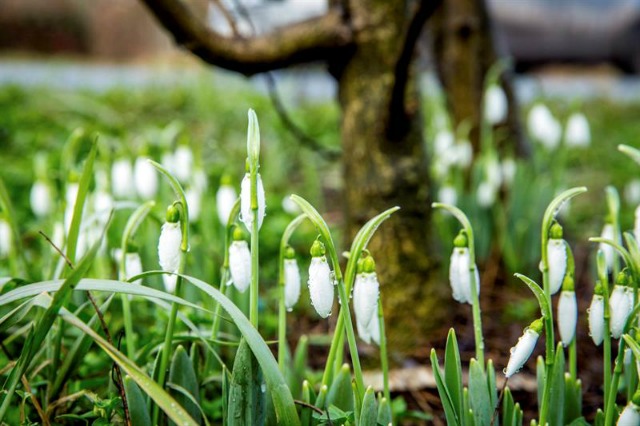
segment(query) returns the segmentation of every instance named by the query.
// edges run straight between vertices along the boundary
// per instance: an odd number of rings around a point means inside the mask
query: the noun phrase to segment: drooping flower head
[[[237,199],[237,192],[231,183],[231,179],[229,175],[223,175],[221,179],[220,186],[216,194],[216,202],[217,212],[220,223],[225,227],[228,223],[230,214]]]
[[[491,84],[486,90],[484,98],[484,114],[485,118],[489,124],[494,125],[503,122],[506,118],[508,110],[508,103],[506,95],[503,89],[497,84]]]
[[[375,270],[375,263],[372,257],[369,255],[359,261],[358,266],[358,272],[355,279],[353,294],[353,302],[357,328],[360,338],[367,343],[371,342],[375,325],[378,321],[377,311],[378,307],[379,289],[379,284]]]
[[[158,176],[155,168],[145,157],[138,157],[135,162],[133,174],[136,191],[139,197],[143,199],[153,199],[157,193],[158,187]]]
[[[549,282],[549,286],[551,294],[557,293],[561,288],[567,271],[568,259],[568,252],[569,248],[566,242],[563,238],[563,231],[562,227],[559,223],[554,222],[549,231],[549,238],[547,242],[547,253]]]
[[[633,290],[628,285],[629,283],[626,269],[623,269],[618,275],[612,292],[609,299],[610,315],[610,330],[612,337],[618,339],[623,333],[628,318],[633,308]]]
[[[162,227],[161,234],[159,239],[158,248],[159,263],[163,271],[169,272],[173,275],[179,271],[181,256],[182,233],[180,223],[180,212],[176,205],[172,205],[167,208],[166,221]],[[165,274],[163,278],[166,290],[172,294],[175,290],[177,276]]]
[[[287,311],[291,311],[299,299],[301,290],[301,280],[299,268],[295,256],[295,250],[289,246],[285,249],[284,258],[284,284],[285,306]]]
[[[576,296],[574,288],[574,281],[571,274],[566,274],[564,280],[560,297],[557,307],[557,320],[560,337],[562,342],[565,347],[571,343],[575,337],[578,313]]]
[[[228,285],[232,283],[239,292],[244,293],[250,285],[251,279],[251,253],[247,242],[244,238],[244,233],[241,228],[236,226],[233,231],[233,241],[229,247],[229,268],[231,275],[231,282],[227,283]]]
[[[256,114],[251,108],[248,113],[249,121],[247,135],[247,150],[246,173],[241,184],[241,211],[240,218],[251,234],[254,221],[254,211],[257,211],[258,230],[261,226],[265,215],[265,195],[262,180],[259,171],[260,137],[259,126]],[[256,182],[251,182],[254,177]]]
[[[510,349],[510,357],[507,366],[504,371],[506,378],[509,378],[519,371],[531,355],[543,328],[543,323],[542,319],[537,319],[531,323],[529,327],[527,327],[515,346]]]
[[[312,258],[309,269],[309,274],[308,285],[312,304],[319,315],[323,318],[327,318],[330,314],[333,306],[334,288],[334,284],[330,268],[325,255],[326,250],[323,243],[318,240],[315,240],[310,250]]]
[[[133,196],[134,185],[132,163],[126,158],[120,158],[113,163],[111,171],[111,186],[114,197],[121,199]]]
[[[565,132],[565,141],[568,147],[588,147],[591,141],[591,136],[589,123],[585,115],[579,112],[574,112],[568,119]]]
[[[479,276],[477,267],[473,265],[474,271],[472,275],[470,254],[468,246],[468,240],[465,232],[461,230],[454,240],[454,248],[451,256],[449,272],[450,286],[451,284],[453,298],[458,302],[471,304],[473,303],[471,290],[472,278],[475,283],[478,296],[480,291],[479,282]]]
[[[604,338],[604,328],[605,324],[604,317],[604,301],[602,284],[598,282],[595,287],[594,292],[590,306],[587,311],[588,315],[589,333],[595,345],[597,346],[601,344]]]

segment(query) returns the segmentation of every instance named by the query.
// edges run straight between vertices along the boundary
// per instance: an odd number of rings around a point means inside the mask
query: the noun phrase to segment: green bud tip
[[[232,233],[232,237],[233,241],[241,241],[245,239],[245,234],[242,228],[238,226],[234,226],[233,232]]]
[[[295,257],[295,251],[291,246],[287,245],[284,251],[284,255],[285,259],[294,259]]]
[[[220,179],[220,185],[232,185],[233,181],[231,176],[228,174],[226,173],[222,175]]]
[[[597,295],[602,296],[604,293],[604,288],[601,282],[597,281],[595,286],[594,289],[594,295]]]
[[[454,247],[459,248],[467,247],[468,245],[468,239],[465,231],[464,230],[460,230],[458,234],[454,239]]]
[[[571,291],[571,292],[575,291],[574,280],[573,276],[570,274],[566,274],[563,281],[562,286],[562,291]]]
[[[361,273],[374,273],[375,271],[375,262],[372,256],[365,256],[358,264],[358,272]]]
[[[172,204],[167,208],[166,215],[166,222],[172,223],[176,223],[179,222],[180,218],[180,212],[177,206]]]
[[[326,252],[324,244],[320,241],[319,240],[315,240],[311,247],[310,252],[311,256],[314,257],[319,257],[324,256]]]
[[[563,235],[563,229],[561,225],[557,222],[554,222],[550,229],[549,233],[549,237],[552,239],[562,239]]]
[[[259,160],[260,146],[260,136],[258,120],[254,110],[249,108],[248,114],[249,124],[248,123],[247,144],[247,157],[250,162],[252,167],[258,164]]]
[[[127,242],[126,251],[128,253],[136,253],[140,250],[139,249],[138,245],[134,242],[130,240]]]
[[[539,318],[531,323],[528,328],[535,332],[539,335],[541,334],[544,327],[544,324],[542,318]]]
[[[627,272],[627,268],[625,268],[619,272],[616,278],[615,284],[622,285],[624,286],[629,284]]]
[[[341,368],[341,371],[347,374],[350,374],[350,367],[348,363],[344,363]]]

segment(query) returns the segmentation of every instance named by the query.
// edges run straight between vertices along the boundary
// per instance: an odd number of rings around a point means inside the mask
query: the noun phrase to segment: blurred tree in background
[[[433,255],[430,219],[431,189],[416,66],[416,48],[427,22],[433,20],[434,55],[446,90],[455,125],[465,120],[471,121],[472,137],[477,138],[485,74],[497,56],[494,50],[484,0],[454,0],[393,1],[385,0],[330,0],[327,12],[321,16],[256,36],[225,35],[213,29],[183,0],[142,0],[159,21],[174,36],[175,42],[208,63],[249,76],[311,62],[323,62],[338,84],[338,101],[342,110],[341,127],[346,237],[349,241],[364,222],[386,208],[396,205],[403,207],[378,233],[370,248],[379,265],[390,337],[398,349],[415,348],[427,331],[434,328],[445,313],[448,299],[447,285],[434,285],[437,260]],[[518,134],[516,108],[512,107],[508,123],[514,134]],[[231,27],[235,24],[227,10]]]

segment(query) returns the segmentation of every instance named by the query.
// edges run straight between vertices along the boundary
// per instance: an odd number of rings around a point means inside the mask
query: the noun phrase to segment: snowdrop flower
[[[456,189],[452,185],[446,184],[440,188],[438,192],[438,202],[445,204],[453,205],[455,206],[457,202],[457,198],[458,198]]]
[[[568,120],[567,123],[565,135],[565,139],[567,146],[574,147],[585,147],[589,146],[591,140],[590,127],[587,119],[582,113],[576,112],[571,115]]]
[[[235,227],[233,234],[233,241],[229,247],[229,268],[231,275],[231,280],[228,285],[232,283],[239,292],[244,293],[250,285],[251,279],[251,253],[247,241],[243,240],[244,234],[239,227]]]
[[[237,195],[236,191],[232,185],[229,176],[226,175],[221,178],[221,184],[216,194],[216,200],[217,212],[220,223],[225,227],[228,223],[230,214],[234,204],[237,199]]]
[[[153,199],[157,193],[158,187],[158,176],[155,168],[146,158],[138,157],[135,162],[134,167],[134,180],[136,191],[142,199]]]
[[[379,284],[375,270],[375,262],[371,256],[366,256],[358,266],[359,271],[356,276],[353,293],[353,302],[357,328],[360,338],[368,344],[371,340],[371,325],[378,322],[377,312],[379,292]]]
[[[240,220],[243,222],[250,233],[252,232],[253,214],[251,207],[251,198],[250,189],[251,191],[250,173],[246,173],[241,184],[241,193],[240,197],[241,201],[241,207]],[[260,174],[257,174],[257,187],[258,217],[258,230],[261,226],[265,215],[265,192]]]
[[[636,426],[640,425],[640,392],[636,391],[632,399],[625,407],[618,419],[617,426]]]
[[[142,274],[143,270],[141,260],[139,253],[134,251],[126,253],[125,258],[125,279],[129,279],[135,276]],[[139,279],[132,282],[132,284],[141,284],[142,280],[143,279]]]
[[[52,199],[51,187],[43,180],[37,180],[31,188],[30,197],[30,203],[33,213],[39,218],[43,218],[49,215],[52,209],[53,202]]]
[[[183,183],[188,182],[191,176],[193,167],[193,154],[191,150],[188,146],[184,145],[177,146],[177,148],[173,156],[173,172],[178,180]]]
[[[501,174],[502,180],[505,184],[510,185],[513,183],[517,169],[517,164],[513,158],[505,158],[501,164]]]
[[[602,294],[602,286],[599,282],[595,288],[593,297],[590,306],[587,311],[588,315],[589,334],[596,346],[599,346],[602,342],[604,338],[604,298]]]
[[[69,181],[66,186],[65,197],[66,208],[65,206],[64,225],[66,230],[68,231],[71,223],[75,206],[79,185],[77,182]]]
[[[177,206],[171,205],[167,210],[166,221],[162,227],[161,234],[159,239],[158,248],[159,263],[163,271],[169,272],[174,274],[179,271],[181,256],[182,233],[180,223],[180,214]],[[177,276],[165,274],[163,278],[165,286],[167,292],[171,293],[175,292]]]
[[[109,193],[103,190],[97,190],[93,195],[93,207],[98,219],[101,223],[102,227],[105,224],[114,205],[113,199]],[[97,230],[100,232],[102,230]]]
[[[301,290],[301,280],[300,273],[293,248],[287,247],[285,252],[284,267],[284,282],[285,308],[290,312],[299,299]]]
[[[186,199],[189,209],[189,222],[196,222],[199,218],[201,212],[202,198],[202,194],[196,187],[191,187],[185,191],[185,195]]]
[[[633,179],[628,182],[624,189],[624,197],[627,203],[632,205],[636,205],[640,203],[640,179]]]
[[[506,118],[508,110],[508,103],[506,95],[503,89],[497,84],[492,84],[486,90],[484,100],[484,114],[485,118],[489,124],[494,125],[503,122]]]
[[[463,140],[458,140],[456,144],[453,147],[453,152],[454,164],[461,168],[468,168],[471,164],[473,160],[473,149],[471,143],[467,139]]]
[[[322,318],[326,318],[330,315],[333,304],[334,288],[334,284],[330,268],[325,255],[325,247],[320,241],[315,240],[310,250],[312,258],[309,269],[309,274],[308,285],[312,304],[317,312]]]
[[[116,198],[126,198],[133,195],[134,184],[133,173],[131,162],[127,159],[123,158],[115,161],[112,166],[111,173],[112,192]]]
[[[553,150],[559,146],[562,131],[560,125],[553,116],[547,107],[542,104],[538,103],[530,111],[527,120],[528,129],[533,138],[545,146],[549,150]]]
[[[206,192],[208,188],[208,179],[205,171],[198,167],[193,174],[193,186],[197,189],[202,193]]]
[[[607,269],[610,273],[613,269],[616,254],[614,248],[608,244],[600,243],[598,248],[603,251],[605,258]],[[601,238],[615,241],[617,240],[613,224],[609,223],[605,223],[601,234]]]
[[[441,157],[445,157],[450,149],[454,144],[454,135],[448,130],[441,130],[436,134],[434,144],[435,152],[436,156]]]
[[[566,242],[562,237],[562,228],[556,221],[552,226],[549,232],[549,238],[547,244],[547,255],[550,290],[551,294],[554,294],[558,292],[562,286],[567,269],[567,264],[568,258],[567,254],[568,246]]]
[[[566,347],[572,342],[575,336],[577,321],[577,303],[573,279],[570,275],[566,275],[564,284],[563,285],[563,291],[561,292],[557,307],[557,320],[560,337],[564,347]]]
[[[8,256],[11,250],[13,238],[11,228],[7,220],[3,218],[0,218],[0,257],[3,258]]]
[[[531,323],[529,327],[525,329],[523,334],[519,339],[517,343],[510,351],[510,357],[507,366],[504,371],[505,377],[509,378],[519,371],[531,355],[543,328],[543,323],[541,318]]]
[[[162,165],[169,173],[174,174],[175,165],[173,152],[167,151],[163,154],[162,153],[161,162]]]
[[[640,205],[636,208],[635,212],[634,231],[633,230],[634,236],[637,242],[640,242]]]
[[[497,193],[497,188],[490,182],[485,180],[480,183],[477,188],[476,197],[478,205],[484,208],[488,208],[492,206],[495,202],[496,197]]]
[[[630,288],[624,285],[616,283],[609,300],[610,312],[611,317],[610,320],[610,330],[612,337],[618,339],[623,333],[625,325],[633,307],[628,294]]]
[[[282,200],[281,204],[283,211],[291,215],[296,215],[302,212],[301,211],[301,210],[297,203],[294,202],[290,197],[291,196],[285,196]]]
[[[449,272],[450,286],[451,284],[453,298],[458,302],[472,304],[471,281],[472,277],[471,270],[471,262],[467,239],[466,235],[461,231],[454,240],[454,248],[451,257]],[[473,265],[475,272],[472,278],[474,278],[478,297],[480,293],[479,276],[477,266]]]

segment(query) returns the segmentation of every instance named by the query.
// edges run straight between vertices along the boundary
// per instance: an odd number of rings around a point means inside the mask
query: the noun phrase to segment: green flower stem
[[[378,316],[380,335],[380,356],[381,366],[383,377],[383,393],[387,401],[391,401],[390,395],[389,380],[389,368],[388,364],[387,343],[385,328],[383,308],[381,297],[378,297]]]
[[[258,211],[257,188],[257,167],[252,166],[250,170],[250,192],[251,200],[252,224],[250,245],[251,251],[251,272],[250,295],[250,323],[257,329],[258,327],[258,317],[259,313],[258,308],[259,284],[259,220]]]
[[[609,284],[605,257],[603,251],[598,249],[597,258],[597,274],[603,290],[604,320],[603,353],[604,391],[604,406],[605,414],[608,407],[608,399],[611,383],[611,346],[610,321],[611,316],[609,302]]]
[[[609,389],[608,390],[608,399],[606,402],[605,421],[604,426],[612,426],[614,414],[617,411],[616,406],[616,399],[619,380],[622,373],[624,361],[624,354],[626,345],[625,340],[621,338],[619,342],[619,346],[612,377]]]
[[[568,352],[569,354],[569,371],[570,375],[573,380],[577,380],[577,336],[574,336],[574,338],[570,344]]]
[[[136,351],[134,339],[133,323],[131,314],[131,310],[129,296],[125,294],[120,295],[122,305],[124,326],[125,330],[125,336],[127,348],[127,357],[133,361],[135,360],[135,353]]]
[[[349,300],[344,282],[338,282],[338,291],[341,304],[341,312],[344,308],[345,313],[344,316],[346,333],[353,366],[357,392],[358,392],[358,401],[363,401],[365,390],[361,367],[358,352],[355,334],[349,309]]]
[[[619,219],[620,199],[617,190],[612,186],[607,186],[605,190],[606,192],[607,207],[610,220],[613,227],[613,231],[615,240],[618,244],[622,243]],[[614,257],[613,268],[612,275],[616,278],[620,270],[620,262],[617,254]]]

